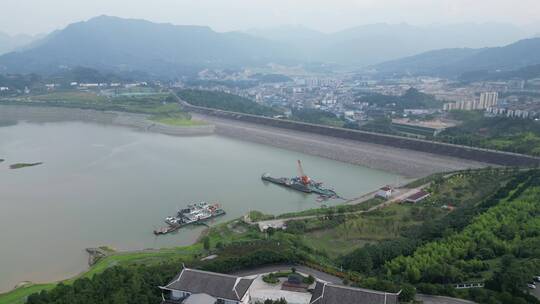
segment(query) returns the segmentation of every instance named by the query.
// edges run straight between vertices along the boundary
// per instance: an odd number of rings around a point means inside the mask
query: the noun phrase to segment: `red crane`
[[[310,182],[311,181],[309,177],[305,174],[300,160],[297,161],[298,165],[299,176],[301,180],[301,181],[304,185],[308,185]]]

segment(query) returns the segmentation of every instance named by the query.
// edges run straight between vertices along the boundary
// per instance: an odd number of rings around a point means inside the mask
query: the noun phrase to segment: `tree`
[[[210,238],[207,236],[206,235],[203,239],[203,246],[205,250],[209,250],[211,246],[210,242]]]
[[[414,286],[409,284],[406,284],[402,286],[401,293],[399,294],[399,298],[400,302],[409,302],[413,301],[416,295],[416,290]]]

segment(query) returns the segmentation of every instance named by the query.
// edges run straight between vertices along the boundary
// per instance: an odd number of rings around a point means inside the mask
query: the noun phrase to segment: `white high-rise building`
[[[496,106],[498,103],[498,93],[496,92],[483,92],[485,93],[481,93],[479,102],[478,107],[478,109],[487,109],[485,108]]]

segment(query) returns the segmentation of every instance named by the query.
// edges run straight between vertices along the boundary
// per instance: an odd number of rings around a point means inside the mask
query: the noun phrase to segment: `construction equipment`
[[[302,165],[300,160],[297,160],[299,174],[299,178],[300,178],[302,183],[305,185],[306,185],[310,184],[311,180],[304,172]]]

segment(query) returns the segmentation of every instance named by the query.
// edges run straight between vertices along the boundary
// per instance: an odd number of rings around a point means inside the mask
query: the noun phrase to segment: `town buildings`
[[[463,100],[451,103],[445,103],[443,107],[443,111],[460,110],[470,111],[473,110],[484,110],[488,108],[496,106],[498,103],[498,92],[484,92],[480,94],[480,98],[478,99],[467,100]]]

